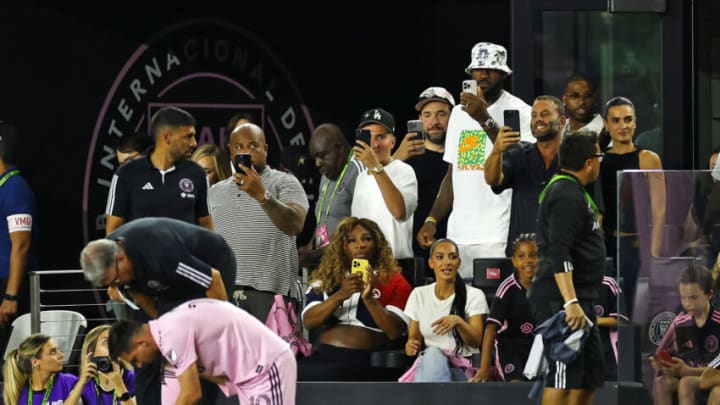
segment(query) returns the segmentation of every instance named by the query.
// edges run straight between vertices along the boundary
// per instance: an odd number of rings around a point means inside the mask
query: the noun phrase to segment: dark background
[[[186,4],[164,1],[133,1],[68,4],[64,2],[3,0],[0,4],[0,117],[19,126],[24,153],[20,163],[35,192],[39,214],[40,269],[78,268],[78,255],[82,245],[82,185],[89,143],[102,103],[121,67],[138,45],[168,25],[191,18],[204,17],[220,18],[250,31],[262,40],[286,66],[311,111],[315,125],[329,121],[340,123],[346,129],[353,128],[363,111],[380,105],[395,114],[399,129],[404,129],[403,121],[416,117],[413,106],[420,92],[430,85],[443,86],[458,95],[473,44],[483,40],[510,45],[510,2],[506,0],[422,2],[340,2],[322,6],[303,3],[194,2]]]

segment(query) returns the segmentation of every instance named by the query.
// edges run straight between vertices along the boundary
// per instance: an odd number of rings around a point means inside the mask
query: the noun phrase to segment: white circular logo
[[[185,193],[192,193],[194,189],[194,184],[191,179],[186,178],[182,178],[179,183],[179,186],[181,190]]]
[[[655,345],[659,345],[665,333],[669,327],[676,315],[675,313],[668,311],[664,311],[657,314],[651,321],[648,329],[648,333],[650,341]]]

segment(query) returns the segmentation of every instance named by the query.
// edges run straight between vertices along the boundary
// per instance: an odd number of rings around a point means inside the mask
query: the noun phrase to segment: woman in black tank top
[[[603,113],[605,127],[612,141],[612,147],[607,150],[601,164],[601,181],[606,212],[603,221],[608,257],[617,258],[617,249],[618,237],[620,242],[620,275],[624,280],[624,288],[631,312],[634,297],[635,285],[640,264],[639,240],[637,235],[650,233],[650,254],[658,257],[662,245],[663,225],[665,214],[665,189],[663,173],[651,174],[642,177],[640,185],[643,189],[649,187],[650,192],[633,192],[633,187],[638,187],[638,183],[634,181],[637,177],[624,176],[620,185],[620,193],[618,197],[617,171],[639,169],[643,170],[663,169],[657,153],[637,147],[633,142],[636,125],[635,107],[629,99],[622,97],[614,97],[606,103]],[[647,213],[647,220],[639,221],[635,213]],[[638,229],[638,224],[651,224],[652,229]],[[618,215],[621,219],[617,230]]]

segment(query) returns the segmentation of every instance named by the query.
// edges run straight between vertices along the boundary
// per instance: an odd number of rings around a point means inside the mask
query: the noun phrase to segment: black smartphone
[[[512,131],[520,132],[520,125],[519,110],[510,109],[508,110],[504,110],[503,112],[504,126],[512,127]]]
[[[407,132],[410,133],[415,133],[417,134],[416,138],[418,137],[422,139],[425,139],[425,135],[422,121],[420,120],[410,120],[408,121],[407,122]]]
[[[252,163],[251,156],[250,154],[239,154],[235,156],[235,168],[236,172],[238,172],[244,175],[246,175],[245,171],[238,166],[241,164],[247,167],[251,167]]]
[[[95,357],[91,357],[89,360],[97,365],[97,371],[105,373],[112,371],[113,368],[111,360],[109,356],[97,356]]]
[[[369,145],[371,144],[371,131],[366,129],[359,129],[359,128],[355,130],[356,140],[362,141]]]

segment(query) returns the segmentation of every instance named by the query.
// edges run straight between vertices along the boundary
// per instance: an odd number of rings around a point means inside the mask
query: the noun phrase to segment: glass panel
[[[618,196],[617,200],[619,237],[617,241],[618,255],[618,280],[622,287],[628,315],[640,334],[640,346],[634,352],[639,357],[644,385],[650,391],[656,377],[648,357],[654,356],[659,347],[666,348],[671,356],[682,358],[689,365],[701,368],[720,355],[720,322],[712,320],[711,306],[717,308],[720,290],[716,289],[714,295],[709,291],[713,286],[715,273],[707,270],[713,269],[720,246],[720,183],[712,178],[709,171],[627,171],[618,173]],[[674,326],[672,325],[684,308],[702,324],[711,323],[710,328],[698,328],[693,320],[688,318]],[[632,350],[630,341],[620,340],[618,347],[620,354],[620,369],[634,365],[623,363],[624,354]],[[681,275],[697,264],[706,266],[688,279],[698,281],[679,285]],[[679,299],[681,294],[694,297],[689,301]]]
[[[597,78],[599,87],[599,94],[596,98],[598,113],[606,100],[615,96],[625,96],[634,102],[638,118],[635,143],[658,153],[662,159],[661,100],[660,76],[661,72],[661,34],[662,30],[661,15],[653,13],[613,14],[597,11],[540,11],[535,14],[536,39],[535,72],[537,94],[562,95],[565,80],[574,73],[581,72]]]

